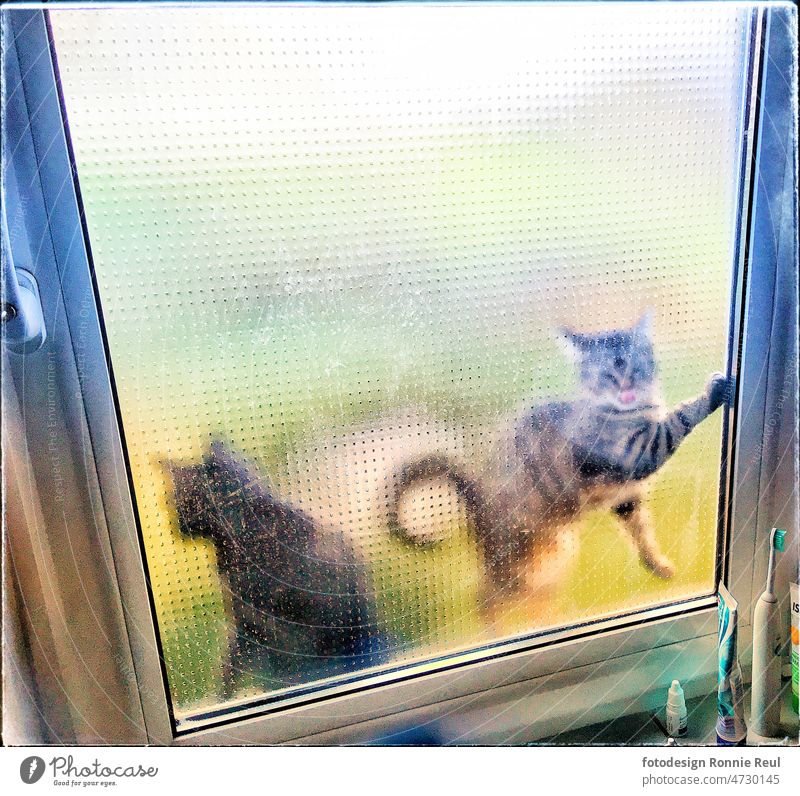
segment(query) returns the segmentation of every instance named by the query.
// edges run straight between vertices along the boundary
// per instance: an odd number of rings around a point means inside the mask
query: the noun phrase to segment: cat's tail
[[[405,493],[415,484],[442,479],[449,481],[465,504],[468,515],[474,524],[476,532],[482,537],[488,530],[487,513],[487,505],[483,489],[477,480],[469,476],[463,468],[445,456],[438,454],[434,454],[405,464],[396,471],[392,480],[394,491],[389,505],[388,526],[392,533],[406,542],[422,547],[429,547],[441,541],[441,537],[436,537],[407,528],[400,522],[399,515],[401,502]]]

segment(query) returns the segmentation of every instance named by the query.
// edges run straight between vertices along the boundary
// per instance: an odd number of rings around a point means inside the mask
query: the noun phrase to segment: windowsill
[[[646,746],[667,745],[668,737],[664,728],[663,710],[656,715],[645,712],[624,716],[607,723],[600,723],[548,737],[531,745],[632,745]],[[674,741],[677,746],[716,745],[716,725],[717,711],[716,692],[706,696],[687,700],[688,720],[688,735]],[[784,682],[782,690],[781,724],[786,736],[783,740],[770,739],[768,745],[798,745],[798,714],[793,711],[791,705],[791,682]],[[759,745],[759,741],[748,732],[748,745]],[[749,692],[744,697],[749,703]]]

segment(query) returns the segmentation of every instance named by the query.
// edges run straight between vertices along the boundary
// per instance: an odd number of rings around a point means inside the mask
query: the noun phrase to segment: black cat
[[[326,529],[324,533],[301,511],[276,499],[261,482],[252,467],[237,459],[222,443],[214,443],[201,463],[187,466],[170,465],[181,532],[188,536],[208,538],[215,546],[218,568],[234,622],[229,635],[229,654],[223,670],[223,697],[234,695],[239,676],[246,670],[257,674],[267,667],[285,685],[351,671],[381,662],[387,644],[375,625],[374,609],[367,597],[365,566],[340,530]]]

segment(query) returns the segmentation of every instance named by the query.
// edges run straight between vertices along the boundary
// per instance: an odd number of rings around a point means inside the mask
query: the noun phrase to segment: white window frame
[[[410,725],[430,724],[452,742],[523,742],[634,711],[655,709],[674,676],[686,683],[689,696],[710,692],[716,681],[716,599],[707,596],[525,638],[379,674],[368,674],[323,690],[311,686],[292,697],[218,715],[176,732],[167,693],[119,415],[101,319],[91,298],[96,295],[85,226],[62,109],[46,12],[38,8],[2,10],[5,61],[3,187],[14,262],[36,274],[49,338],[41,351],[22,357],[3,351],[4,487],[15,505],[6,524],[9,558],[25,606],[42,606],[24,621],[37,640],[32,656],[39,691],[80,707],[51,712],[51,734],[61,741],[178,744],[311,742],[341,743],[388,737]],[[765,523],[796,527],[797,394],[797,209],[792,196],[796,179],[795,76],[791,50],[797,11],[789,3],[754,6],[752,20],[749,92],[744,104],[745,148],[742,153],[742,192],[735,300],[742,308],[743,328],[732,317],[731,339],[745,341],[730,366],[737,381],[737,407],[726,417],[726,450],[734,465],[722,488],[720,577],[730,584],[742,607],[741,645],[746,662],[751,606],[767,560],[756,533]],[[36,500],[53,484],[53,442],[61,453],[58,469],[63,502]],[[87,625],[95,632],[75,634],[66,645],[57,630]],[[49,411],[47,386],[56,384],[60,411]],[[100,575],[88,580],[82,566],[102,562]],[[78,559],[64,561],[65,550],[78,551]]]

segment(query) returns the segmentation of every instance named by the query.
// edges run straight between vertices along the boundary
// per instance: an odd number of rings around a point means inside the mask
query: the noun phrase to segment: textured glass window
[[[376,667],[412,663],[482,644],[710,593],[714,587],[724,382],[709,377],[726,369],[749,12],[729,4],[629,4],[618,6],[427,6],[52,10],[50,14],[172,700],[179,718],[205,704],[268,693]]]

